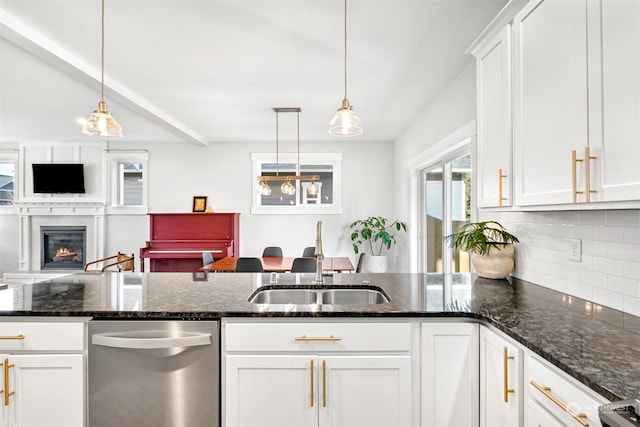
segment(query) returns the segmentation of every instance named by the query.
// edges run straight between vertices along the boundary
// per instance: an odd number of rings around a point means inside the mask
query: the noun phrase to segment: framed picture
[[[193,199],[193,203],[192,212],[206,212],[207,204],[207,196],[194,196]]]

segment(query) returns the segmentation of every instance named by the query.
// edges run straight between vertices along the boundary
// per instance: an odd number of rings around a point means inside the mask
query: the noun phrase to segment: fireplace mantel
[[[40,226],[85,226],[87,231],[86,236],[86,260],[97,259],[104,257],[105,234],[105,215],[106,207],[105,203],[85,202],[24,202],[16,204],[19,226],[19,271],[30,271],[39,270],[41,261]]]
[[[17,216],[51,215],[74,215],[97,216],[104,216],[106,208],[105,203],[77,202],[30,202],[28,203],[16,203],[17,211]]]

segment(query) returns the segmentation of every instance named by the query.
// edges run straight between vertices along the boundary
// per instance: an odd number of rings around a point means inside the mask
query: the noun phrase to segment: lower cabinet
[[[421,427],[448,427],[477,426],[479,418],[479,376],[478,351],[479,325],[475,323],[422,323],[421,328]]]
[[[513,427],[522,426],[523,408],[523,389],[522,385],[523,367],[523,350],[504,337],[484,326],[480,326],[480,427],[506,426]]]
[[[85,331],[86,325],[82,321],[66,322],[1,321],[0,329],[0,427],[15,426],[79,427],[85,426]]]
[[[254,324],[226,324],[225,342],[224,425],[228,427],[315,427],[319,426],[344,427],[387,427],[412,425],[412,380],[411,337],[409,324],[341,323],[268,323]]]
[[[528,355],[526,363],[527,411],[525,415],[525,427],[553,427],[557,426],[576,427],[601,426],[598,414],[598,407],[608,401],[564,373],[533,355]]]
[[[84,356],[80,354],[56,355],[28,355],[0,354],[0,361],[2,372],[2,392],[0,396],[1,426],[42,426],[53,427],[84,426]]]

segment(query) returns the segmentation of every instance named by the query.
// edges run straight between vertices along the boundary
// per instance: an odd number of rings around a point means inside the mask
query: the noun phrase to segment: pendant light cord
[[[101,3],[101,60],[101,100],[104,101],[104,45],[105,47],[104,39],[105,31],[104,26],[105,28],[104,9],[104,0],[102,0]]]
[[[347,0],[344,0],[344,98],[347,99]]]
[[[297,160],[296,175],[300,175],[300,138],[299,121],[300,113],[298,110],[297,115]]]
[[[276,176],[280,175],[279,174],[279,123],[278,116],[279,118],[279,113],[280,112],[276,111]]]

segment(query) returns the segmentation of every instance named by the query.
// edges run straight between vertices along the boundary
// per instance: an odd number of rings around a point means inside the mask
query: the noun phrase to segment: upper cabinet
[[[640,169],[636,165],[640,152],[640,2],[624,0],[511,0],[467,51],[477,58],[477,203],[480,208],[509,207],[513,209],[552,206],[556,209],[579,209],[637,207],[640,196]]]
[[[481,44],[473,53],[476,58],[477,90],[477,166],[477,202],[479,207],[489,207],[508,206],[512,205],[511,188],[511,66],[511,29],[508,25],[496,35]]]
[[[514,204],[521,206],[640,200],[640,171],[635,164],[640,155],[640,133],[637,123],[640,112],[640,79],[638,75],[640,48],[640,4],[624,0],[574,0],[532,0],[515,16],[513,24],[514,48],[513,76],[514,84]]]

